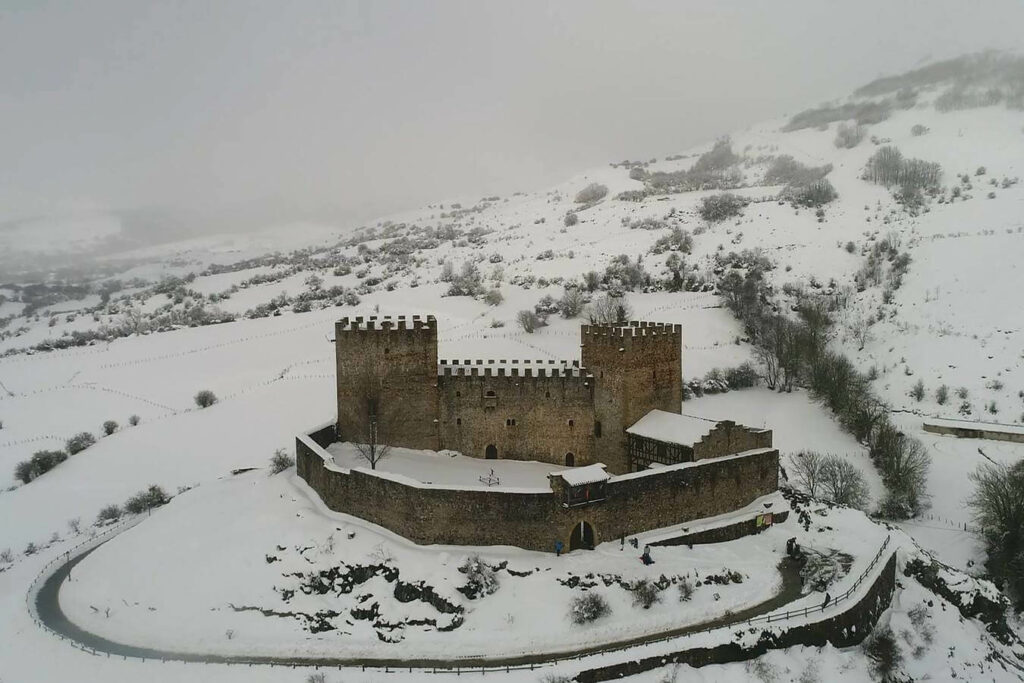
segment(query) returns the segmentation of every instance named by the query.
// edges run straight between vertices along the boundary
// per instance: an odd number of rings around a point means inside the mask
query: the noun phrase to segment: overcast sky
[[[0,220],[78,209],[166,208],[191,210],[253,227],[295,219],[346,221],[450,198],[544,188],[590,166],[621,159],[664,156],[737,128],[836,98],[879,75],[914,67],[922,62],[990,47],[1021,50],[1024,3],[1019,0],[848,0],[721,0],[653,2],[311,2],[204,1],[190,2],[0,0]]]

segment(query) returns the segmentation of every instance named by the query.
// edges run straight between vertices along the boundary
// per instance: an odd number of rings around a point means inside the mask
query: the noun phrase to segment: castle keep
[[[587,548],[604,541],[742,509],[778,489],[778,451],[772,448],[772,431],[682,415],[682,326],[638,321],[614,325],[582,325],[580,359],[559,361],[438,359],[438,324],[433,316],[392,317],[343,318],[336,323],[337,421],[296,440],[298,472],[332,510],[352,514],[424,544],[512,545],[541,550]],[[557,466],[544,489],[510,489],[469,486],[449,487],[358,467],[339,467],[326,449],[337,441],[436,451],[454,451],[476,458],[538,461]]]
[[[620,325],[582,325],[581,333],[582,361],[478,360],[438,359],[437,325],[434,316],[408,318],[345,318],[335,323],[338,388],[338,435],[355,441],[366,432],[367,412],[373,410],[388,445],[431,450],[450,449],[475,457],[532,460],[578,466],[601,461],[613,474],[631,471],[626,429],[652,410],[679,413],[682,400],[682,326],[637,322]],[[401,406],[401,415],[388,415],[394,406]]]

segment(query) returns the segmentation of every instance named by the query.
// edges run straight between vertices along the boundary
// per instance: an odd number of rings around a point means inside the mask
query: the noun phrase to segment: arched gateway
[[[497,459],[498,453],[496,446],[493,444],[489,444],[485,450],[485,459]]]
[[[594,547],[594,530],[588,522],[582,521],[573,528],[570,538],[569,550],[583,549],[592,550]]]

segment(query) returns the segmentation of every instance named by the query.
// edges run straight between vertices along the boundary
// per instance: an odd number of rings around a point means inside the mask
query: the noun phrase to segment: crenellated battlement
[[[592,379],[592,375],[585,369],[580,367],[579,361],[533,360],[478,359],[474,360],[454,361],[441,360],[438,365],[438,376],[451,377],[507,377],[530,378],[566,378],[570,377]]]
[[[644,349],[667,345],[681,345],[682,326],[678,324],[655,323],[644,321],[631,321],[627,324],[601,325],[581,325],[581,345],[593,347],[601,346],[612,347],[618,350]]]
[[[435,316],[431,315],[424,316],[414,315],[410,316],[367,316],[345,317],[336,322],[335,328],[337,333],[355,333],[373,331],[426,331],[436,333],[437,325]]]

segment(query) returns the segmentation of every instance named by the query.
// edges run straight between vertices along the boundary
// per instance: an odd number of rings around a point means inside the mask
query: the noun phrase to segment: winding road
[[[479,656],[455,659],[379,657],[307,657],[260,655],[225,655],[213,653],[173,651],[119,643],[82,629],[64,614],[59,601],[60,590],[74,568],[100,546],[112,539],[115,535],[63,562],[45,578],[34,598],[36,611],[42,624],[54,633],[93,653],[126,658],[162,660],[194,663],[340,667],[363,667],[432,670],[497,669],[530,667],[583,657],[592,654],[621,650],[651,642],[745,622],[749,619],[774,611],[800,597],[801,584],[798,567],[786,560],[780,567],[782,585],[779,592],[767,600],[719,619],[689,625],[659,632],[572,650],[500,657]]]

